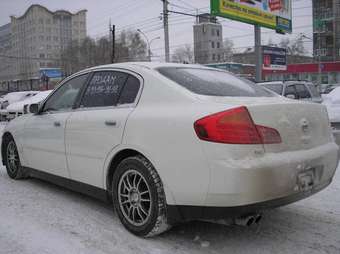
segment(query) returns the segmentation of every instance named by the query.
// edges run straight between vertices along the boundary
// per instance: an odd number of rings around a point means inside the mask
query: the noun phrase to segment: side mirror
[[[286,94],[285,98],[286,97],[290,99],[296,99],[296,96],[293,94]]]
[[[29,107],[29,112],[35,114],[37,114],[39,111],[39,104],[35,103],[37,104],[31,104]]]

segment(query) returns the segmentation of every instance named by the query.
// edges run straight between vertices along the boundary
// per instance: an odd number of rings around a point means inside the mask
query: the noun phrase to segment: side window
[[[295,86],[293,85],[289,85],[291,86],[287,86],[285,90],[284,96],[290,95],[293,94],[297,99],[297,95],[296,93]]]
[[[81,89],[87,80],[88,74],[86,74],[74,78],[68,81],[61,86],[46,102],[43,109],[44,112],[49,111],[57,111],[61,110],[70,109],[72,108],[79,93]]]
[[[307,89],[305,85],[301,84],[297,84],[295,85],[296,87],[297,93],[300,99],[302,99],[311,98],[311,94],[310,93]]]
[[[112,106],[116,105],[119,97],[120,92],[126,82],[129,75],[121,72],[107,71],[103,71],[101,72],[96,72],[93,76],[86,90],[81,102],[80,107],[103,107]]]
[[[140,83],[138,79],[136,77],[129,75],[129,76],[125,85],[120,95],[120,97],[118,103],[119,104],[130,104],[135,102],[136,98],[140,88]]]

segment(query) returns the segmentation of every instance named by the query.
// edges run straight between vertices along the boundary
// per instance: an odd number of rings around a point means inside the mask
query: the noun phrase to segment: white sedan
[[[250,224],[259,219],[258,215],[262,210],[288,204],[309,196],[327,187],[332,181],[338,162],[338,147],[334,142],[325,106],[290,100],[276,95],[252,83],[220,70],[191,65],[144,63],[126,63],[95,67],[79,72],[66,79],[40,105],[32,104],[30,110],[36,114],[25,115],[10,122],[5,128],[2,141],[2,157],[9,176],[14,179],[36,177],[100,198],[113,201],[115,209],[124,226],[133,233],[140,236],[152,236],[163,232],[175,223],[188,220],[215,220],[234,217],[236,222],[248,217],[246,224]]]

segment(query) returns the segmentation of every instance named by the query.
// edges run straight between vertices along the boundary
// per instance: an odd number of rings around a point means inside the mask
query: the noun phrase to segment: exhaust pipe
[[[234,224],[240,226],[250,226],[254,224],[258,224],[262,218],[262,215],[260,214],[252,214],[250,215],[244,216],[234,219]]]

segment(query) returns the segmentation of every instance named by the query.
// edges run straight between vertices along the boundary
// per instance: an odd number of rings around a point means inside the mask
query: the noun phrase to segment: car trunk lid
[[[270,97],[266,98],[260,97],[245,97],[241,98],[233,97],[216,97],[200,96],[201,99],[220,104],[224,104],[228,107],[235,106],[246,106],[255,124],[276,129],[281,134],[282,143],[278,144],[264,144],[264,148],[266,152],[276,152],[300,150],[310,149],[330,142],[332,141],[331,130],[326,109],[325,107],[319,104],[311,103],[306,103],[287,99],[280,97]]]

